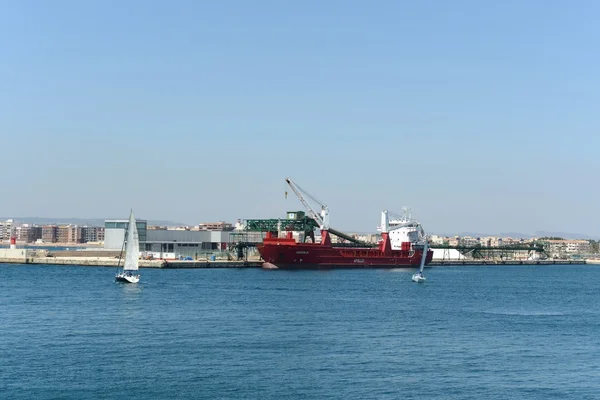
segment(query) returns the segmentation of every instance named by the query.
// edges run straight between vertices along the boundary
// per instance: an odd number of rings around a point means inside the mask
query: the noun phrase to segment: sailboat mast
[[[123,254],[125,247],[126,239],[128,235],[129,229],[129,224],[128,224],[125,230],[124,234],[124,238],[122,243],[122,247],[120,252],[117,267],[117,271],[120,267],[120,263],[122,259]],[[132,210],[130,210],[130,220],[131,218]]]
[[[425,242],[423,250],[422,258],[421,259],[420,268],[419,270],[421,274],[423,271],[427,255],[428,247],[428,243],[427,236],[425,236]]]

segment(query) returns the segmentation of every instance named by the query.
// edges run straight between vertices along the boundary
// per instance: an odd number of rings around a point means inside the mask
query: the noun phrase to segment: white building
[[[465,256],[455,249],[438,248],[433,249],[433,256],[432,260],[437,261],[452,261],[465,260]]]
[[[147,220],[136,220],[141,253],[154,258],[167,259],[174,259],[184,257],[190,257],[194,258],[217,252],[226,251],[231,243],[231,231],[217,231],[170,228],[163,227],[159,228],[147,226]],[[105,220],[105,227],[104,249],[118,250],[122,248],[128,224],[128,220]]]
[[[3,241],[8,241],[14,233],[14,220],[10,219],[3,222],[0,222],[0,242]]]
[[[592,250],[590,242],[586,240],[544,240],[548,245],[548,249],[551,257],[560,257],[564,255],[582,254],[591,253]]]

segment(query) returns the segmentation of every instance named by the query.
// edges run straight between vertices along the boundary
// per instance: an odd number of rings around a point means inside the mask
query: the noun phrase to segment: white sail
[[[421,283],[425,281],[426,279],[423,275],[423,269],[425,265],[427,255],[428,247],[428,240],[426,235],[425,237],[425,241],[423,249],[419,271],[418,273],[413,274],[412,279],[413,282]]]
[[[428,247],[428,241],[426,236],[424,245],[423,252],[421,260],[419,272],[422,274],[423,272],[423,268],[424,268],[427,255]]]
[[[131,211],[129,221],[127,233],[125,252],[126,252],[124,267],[124,270],[139,270],[139,239],[137,230],[136,221],[134,216],[133,211]]]

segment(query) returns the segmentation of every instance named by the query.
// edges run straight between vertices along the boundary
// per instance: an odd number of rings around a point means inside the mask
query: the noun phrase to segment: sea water
[[[596,399],[600,398],[600,266],[518,266],[438,267],[426,269],[427,283],[411,283],[412,270],[269,271],[257,269],[142,270],[140,284],[115,284],[113,268],[0,265],[0,398],[5,399],[326,399]]]

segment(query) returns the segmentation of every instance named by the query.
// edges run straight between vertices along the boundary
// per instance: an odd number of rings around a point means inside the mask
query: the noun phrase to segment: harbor
[[[131,209],[129,219],[106,219],[103,227],[15,225],[11,219],[0,225],[10,241],[10,248],[0,248],[0,263],[46,265],[66,265],[116,267],[130,272],[141,268],[255,268],[278,269],[379,269],[418,268],[421,274],[424,267],[456,266],[533,265],[578,265],[598,263],[598,243],[587,240],[567,240],[549,237],[531,240],[488,237],[443,237],[426,233],[420,221],[413,217],[409,207],[403,207],[402,214],[383,209],[376,232],[364,235],[343,232],[330,226],[329,207],[287,177],[286,182],[306,211],[288,211],[285,219],[239,219],[235,225],[224,221],[187,226],[170,227],[149,225],[147,220],[135,218]]]
[[[23,264],[57,266],[107,267],[117,267],[123,265],[123,261],[119,257],[93,256],[86,255],[82,250],[81,256],[68,255],[70,256],[48,256],[35,251],[31,252],[24,250],[15,249],[13,252],[0,250],[0,264]],[[142,268],[251,268],[258,268],[262,266],[261,260],[236,260],[218,259],[177,260],[152,259],[152,260],[139,259],[139,267]]]
[[[596,264],[595,260],[498,260],[494,261],[488,260],[453,260],[451,261],[432,261],[426,266],[430,267],[451,266],[457,266],[462,265],[467,266],[469,265],[476,266],[513,265],[573,265]]]
[[[83,251],[81,256],[46,256],[18,249],[12,256],[7,256],[6,251],[0,253],[0,264],[23,264],[57,266],[108,267],[117,267],[123,263],[116,257],[85,256]],[[182,260],[139,260],[139,268],[171,269],[180,268],[194,269],[207,268],[262,268],[263,262],[259,257],[252,257],[247,260],[210,259]],[[428,263],[426,267],[463,266],[478,266],[521,265],[525,266],[532,265],[600,265],[600,260],[591,259],[573,260],[551,259],[541,260],[434,260]],[[396,268],[405,268],[409,267],[400,265]],[[321,269],[328,269],[325,265]]]

